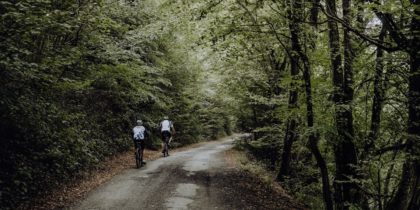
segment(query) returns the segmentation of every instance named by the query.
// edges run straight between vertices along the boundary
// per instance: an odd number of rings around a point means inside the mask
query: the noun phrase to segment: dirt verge
[[[220,199],[232,200],[233,199],[237,200],[236,204],[230,209],[271,209],[275,210],[286,209],[304,210],[309,209],[308,207],[293,200],[293,199],[278,183],[274,181],[274,176],[263,168],[256,162],[248,158],[245,152],[233,149],[225,151],[224,158],[229,167],[228,168],[220,179],[215,178],[212,180],[224,180],[220,185],[216,181],[215,186],[223,190]],[[222,184],[224,183],[232,183],[228,186]]]

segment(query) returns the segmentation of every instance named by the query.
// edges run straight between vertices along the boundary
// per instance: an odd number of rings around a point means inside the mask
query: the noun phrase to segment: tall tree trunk
[[[409,91],[409,119],[408,128],[409,140],[408,142],[411,147],[408,147],[410,156],[409,160],[411,163],[413,173],[412,176],[412,185],[411,187],[412,191],[408,209],[412,210],[416,209],[420,209],[420,139],[420,51],[419,53],[420,45],[420,1],[416,0],[412,0],[413,5],[415,5],[414,9],[415,13],[411,24],[411,31],[414,35],[411,46],[410,61]]]
[[[376,61],[374,81],[374,94],[372,106],[372,110],[371,123],[370,130],[368,136],[368,149],[372,147],[377,139],[379,134],[381,117],[381,113],[383,105],[384,91],[385,91],[383,86],[385,81],[383,80],[384,62],[384,50],[378,47],[376,54]],[[386,30],[383,26],[381,32],[379,36],[379,42],[383,42],[386,34]]]
[[[372,104],[371,120],[370,129],[367,136],[366,141],[364,145],[364,152],[362,153],[360,158],[363,160],[367,160],[369,157],[369,153],[372,152],[372,149],[379,135],[380,130],[381,114],[382,110],[385,91],[385,85],[387,77],[383,78],[384,64],[384,51],[381,47],[377,47],[376,54],[376,60],[374,76],[374,88],[373,92],[374,94]],[[369,209],[369,196],[362,196],[362,203],[363,209]],[[384,198],[382,198],[381,193],[381,189],[379,189],[379,193],[377,199],[379,210],[383,210],[383,202]],[[383,26],[379,35],[379,42],[383,43],[387,32],[385,27]],[[378,187],[380,188],[382,179],[378,178]],[[367,179],[366,174],[364,179]],[[380,174],[377,175],[380,177]]]
[[[383,105],[384,91],[383,83],[387,81],[383,81],[384,59],[384,50],[378,47],[376,53],[376,62],[374,78],[374,87],[373,94],[374,92],[372,107],[371,122],[370,129],[365,147],[365,153],[368,153],[369,151],[374,145],[378,137],[380,129],[381,115]],[[386,34],[386,30],[383,26],[381,32],[379,36],[379,42],[383,42]]]
[[[311,74],[311,69],[308,57],[303,52],[299,47],[299,54],[302,59],[304,68],[303,69],[303,74],[305,86],[306,99],[307,115],[307,122],[308,128],[310,132],[308,139],[308,146],[310,150],[314,156],[316,160],[321,173],[322,181],[323,195],[325,206],[327,210],[333,210],[333,202],[332,198],[329,178],[327,166],[325,160],[322,155],[318,147],[319,135],[314,129],[314,117],[312,95],[311,83],[311,79],[310,72]]]
[[[420,160],[419,162],[420,154],[420,77],[420,52],[412,52],[410,56],[409,94],[408,95],[409,114],[408,119],[407,156],[403,167],[403,171],[399,185],[399,186],[395,195],[388,205],[386,210],[399,209],[410,209],[408,210],[420,209]],[[420,40],[415,44],[418,48]]]
[[[303,65],[303,76],[305,87],[305,92],[306,96],[305,98],[307,111],[306,115],[307,119],[307,125],[310,132],[308,139],[308,146],[310,150],[314,156],[321,173],[322,181],[323,196],[326,210],[333,210],[333,201],[331,193],[330,183],[326,163],[318,147],[319,135],[314,129],[314,117],[312,96],[311,77],[311,68],[309,60],[307,56],[303,51],[299,40],[300,24],[302,16],[298,15],[292,15],[290,20],[291,24],[289,26],[292,44],[293,48],[299,56],[302,61]],[[294,0],[291,6],[293,8],[292,11],[297,12],[302,10],[302,2]],[[313,19],[317,19],[317,14],[313,13],[316,17],[312,17]],[[313,6],[316,7],[317,5]]]
[[[350,177],[354,177],[356,173],[353,167],[357,164],[356,150],[353,141],[354,133],[351,103],[353,99],[352,78],[352,55],[351,42],[348,30],[344,30],[344,55],[345,61],[343,70],[341,61],[340,44],[339,32],[337,24],[334,20],[328,19],[330,54],[333,77],[335,112],[335,120],[337,132],[337,138],[334,147],[336,170],[334,186],[335,192],[336,209],[349,209],[348,204],[353,202],[354,194],[353,192],[356,188],[354,184],[350,182]],[[327,13],[333,16],[337,15],[335,0],[326,0]],[[350,22],[350,1],[343,0],[343,9],[344,21]]]
[[[288,10],[289,20],[289,28],[291,39],[293,51],[293,55],[297,55],[302,60],[303,66],[303,73],[305,88],[306,97],[307,117],[307,123],[310,134],[308,138],[308,146],[310,150],[313,154],[316,160],[321,173],[322,178],[323,190],[323,195],[325,206],[327,210],[333,210],[333,200],[331,194],[331,190],[329,181],[328,170],[324,159],[318,147],[319,134],[313,129],[314,125],[314,118],[312,96],[311,81],[311,77],[310,75],[311,69],[309,60],[307,56],[303,51],[299,39],[300,27],[300,23],[302,20],[301,12],[303,8],[302,7],[302,1],[296,0],[292,0],[290,6],[291,10]]]
[[[292,149],[293,142],[296,141],[297,137],[296,129],[297,127],[297,121],[295,111],[297,107],[298,92],[297,91],[297,83],[296,79],[298,72],[298,68],[297,57],[293,57],[295,58],[291,58],[291,77],[292,75],[291,89],[289,92],[288,108],[292,113],[287,122],[286,135],[285,133],[281,164],[279,173],[277,177],[277,181],[284,181],[284,177],[290,174],[290,165]]]
[[[318,20],[319,10],[320,0],[311,0],[312,4],[310,11],[310,19],[309,17],[311,24],[312,25],[316,28],[318,27]]]
[[[403,172],[397,192],[387,207],[388,210],[395,209],[407,209],[411,210],[420,209],[420,160],[419,162],[420,154],[420,77],[420,51],[419,53],[420,45],[420,2],[417,0],[413,0],[411,1],[414,6],[414,13],[411,24],[411,33],[413,37],[409,45],[410,67],[410,72],[408,80],[408,86],[409,90],[408,95],[408,114],[407,147],[406,151],[407,155],[403,168]]]
[[[298,92],[297,77],[299,73],[299,58],[298,54],[293,51],[297,48],[296,44],[298,41],[297,32],[294,36],[293,33],[291,39],[292,51],[289,56],[291,65],[290,70],[291,75],[292,79],[290,86],[288,108],[291,112],[291,115],[288,120],[287,125],[286,134],[285,134],[283,150],[282,155],[282,160],[279,173],[277,177],[277,181],[283,181],[285,176],[290,175],[290,162],[293,142],[296,141],[297,137],[296,128],[297,130],[297,117],[294,110],[298,107],[297,103],[298,97]],[[289,20],[294,19],[292,12],[288,8],[288,16]],[[289,23],[289,29],[294,30],[292,25],[293,24]]]
[[[279,173],[277,176],[277,181],[284,181],[285,176],[288,176],[290,173],[290,165],[292,148],[293,142],[297,139],[296,130],[297,124],[297,120],[293,117],[295,116],[291,116],[288,120],[287,125],[285,138],[284,136],[284,142],[282,155],[282,159]],[[290,96],[289,99],[289,105],[291,102],[292,104],[294,99],[292,97],[297,97],[297,93],[292,93],[292,90],[290,94],[296,95],[296,96]]]

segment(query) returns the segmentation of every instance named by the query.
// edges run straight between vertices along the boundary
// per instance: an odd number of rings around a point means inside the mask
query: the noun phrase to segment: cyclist
[[[176,134],[175,133],[175,129],[173,125],[173,122],[169,120],[170,119],[166,116],[164,116],[164,120],[160,122],[160,127],[162,139],[163,144],[168,144],[170,143],[170,141],[172,134]],[[166,139],[169,139],[169,142],[165,142]],[[163,154],[165,152],[164,149],[162,151]],[[164,145],[163,146],[162,148],[164,148]],[[172,133],[171,132],[172,130]]]
[[[145,127],[144,128],[143,123],[141,120],[137,120],[137,127],[136,125],[133,129],[133,138],[135,150],[137,149],[138,144],[140,144],[141,148],[141,154],[143,155],[144,150],[145,146],[145,142],[147,131]],[[147,163],[143,161],[142,164],[146,164]]]

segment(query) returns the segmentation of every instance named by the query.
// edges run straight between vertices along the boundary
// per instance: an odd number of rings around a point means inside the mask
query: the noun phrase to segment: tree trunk
[[[323,195],[325,206],[327,210],[333,210],[333,202],[331,194],[331,190],[329,181],[328,170],[324,159],[318,147],[318,143],[319,137],[318,133],[314,129],[314,118],[312,96],[311,81],[311,77],[310,75],[311,69],[309,60],[307,56],[303,51],[299,40],[300,24],[302,16],[297,12],[301,12],[302,8],[302,2],[292,1],[291,6],[292,10],[289,10],[289,28],[290,32],[293,51],[299,56],[302,61],[303,65],[303,73],[305,88],[306,97],[307,117],[307,123],[310,134],[308,138],[308,146],[310,150],[313,154],[315,158],[321,173],[323,188]]]
[[[298,97],[298,92],[297,77],[299,73],[299,58],[298,54],[293,51],[296,49],[296,43],[298,43],[297,32],[294,36],[293,33],[291,39],[292,47],[292,51],[290,55],[291,71],[290,71],[292,79],[290,86],[288,108],[291,112],[291,116],[289,118],[287,123],[287,127],[285,136],[282,156],[282,160],[279,173],[277,177],[277,181],[283,181],[285,176],[290,175],[290,166],[291,152],[293,143],[297,138],[296,127],[297,129],[297,117],[294,110],[298,107],[297,103]],[[289,8],[288,12],[288,16],[289,20],[294,18],[292,13]],[[293,24],[289,23],[289,29],[294,30],[292,25]]]
[[[411,1],[414,6],[414,13],[411,24],[411,33],[414,34],[408,49],[410,60],[410,72],[408,80],[408,86],[409,90],[408,95],[408,116],[407,145],[406,150],[407,156],[403,168],[403,172],[397,192],[387,207],[388,210],[395,209],[407,209],[411,210],[420,209],[420,160],[419,162],[420,154],[420,74],[420,53],[418,49],[420,49],[420,2],[415,0]]]
[[[414,35],[411,46],[410,61],[409,91],[409,117],[408,130],[409,140],[408,142],[411,147],[408,147],[409,150],[411,166],[413,167],[412,182],[412,191],[408,209],[413,210],[420,209],[420,139],[420,51],[419,53],[420,45],[420,1],[416,0],[412,0],[412,2],[415,6],[415,14],[413,17],[411,30]]]
[[[318,132],[314,130],[314,117],[312,96],[311,77],[311,69],[309,60],[306,54],[302,50],[301,46],[298,38],[296,45],[297,49],[296,49],[303,62],[303,75],[305,87],[307,115],[307,125],[310,132],[308,139],[308,146],[315,158],[321,174],[322,180],[323,197],[325,205],[325,209],[329,210],[333,210],[333,205],[334,205],[332,197],[330,183],[327,166],[325,160],[322,155],[318,147],[319,136]],[[295,19],[294,24],[295,30],[290,30],[292,34],[300,31],[299,21]],[[301,9],[300,4],[294,4],[295,9]],[[317,11],[312,14],[316,17],[311,17],[315,20],[317,20]],[[315,7],[317,7],[319,3],[319,0],[315,0]]]
[[[310,150],[314,156],[321,173],[322,181],[323,195],[325,206],[327,210],[333,210],[333,200],[332,200],[330,184],[327,166],[325,161],[318,147],[319,135],[314,129],[314,118],[312,96],[311,82],[311,78],[310,74],[311,70],[309,60],[306,55],[302,51],[299,47],[299,53],[303,61],[304,69],[303,75],[305,84],[306,101],[307,109],[307,120],[308,128],[310,132],[308,139],[308,146]]]
[[[420,78],[420,53],[414,51],[410,56],[409,96],[408,95],[409,114],[408,118],[407,156],[403,168],[403,173],[396,194],[387,206],[387,210],[398,209],[410,209],[408,210],[420,209],[420,160],[419,162],[420,154]]]
[[[339,32],[337,24],[334,20],[330,19],[328,21],[329,35],[330,55],[333,78],[334,93],[335,113],[335,120],[337,132],[337,138],[334,147],[336,170],[334,186],[335,190],[335,199],[336,209],[349,209],[348,204],[354,202],[354,198],[357,193],[353,192],[357,189],[354,184],[350,182],[350,178],[355,176],[355,172],[354,167],[357,163],[356,150],[353,141],[354,133],[351,103],[353,99],[352,78],[352,55],[351,42],[348,30],[344,30],[344,55],[345,61],[343,70],[341,61],[340,44]],[[335,0],[326,0],[326,12],[333,16],[337,15]],[[343,0],[343,13],[345,21],[349,23],[350,17],[350,1]]]
[[[296,139],[297,137],[295,131],[296,133],[296,124],[297,124],[296,120],[292,116],[288,121],[287,125],[286,134],[284,140],[284,144],[283,148],[282,159],[279,173],[277,176],[277,181],[284,181],[285,176],[288,176],[290,173],[290,164],[292,147],[293,143]]]
[[[291,74],[293,78],[291,84],[291,88],[292,88],[289,92],[289,103],[288,107],[292,114],[289,118],[287,122],[286,135],[285,133],[281,165],[279,173],[277,177],[277,181],[284,181],[284,177],[290,175],[290,163],[293,143],[297,138],[296,127],[297,129],[297,123],[296,116],[293,109],[297,108],[297,99],[298,95],[296,87],[296,76],[298,71],[297,67],[297,63],[293,64],[296,61],[292,61],[291,68]]]
[[[383,105],[384,91],[383,83],[387,81],[383,81],[384,59],[384,49],[377,47],[376,56],[376,62],[374,80],[374,93],[372,107],[371,122],[370,129],[365,147],[365,153],[368,153],[369,151],[374,145],[378,137],[380,129],[381,115]],[[379,42],[383,42],[386,34],[386,30],[383,26],[381,32],[379,36]]]
[[[311,25],[313,25],[316,29],[318,26],[318,18],[319,10],[320,0],[311,0],[312,4],[310,11],[310,19]]]

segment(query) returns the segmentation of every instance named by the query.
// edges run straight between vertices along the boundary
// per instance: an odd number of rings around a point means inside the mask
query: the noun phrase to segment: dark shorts
[[[139,144],[143,150],[145,147],[145,140],[134,140],[134,146],[136,150]]]
[[[172,134],[168,131],[162,131],[161,136],[162,134],[162,141],[165,141],[165,139],[170,139],[171,135]]]

